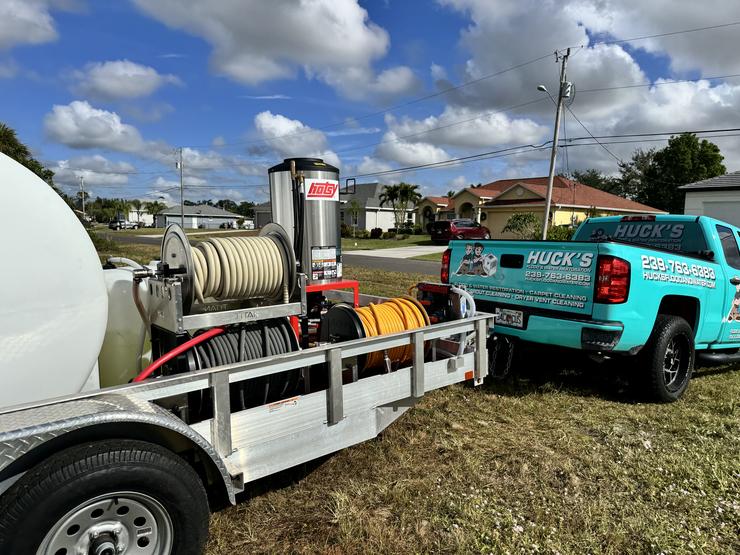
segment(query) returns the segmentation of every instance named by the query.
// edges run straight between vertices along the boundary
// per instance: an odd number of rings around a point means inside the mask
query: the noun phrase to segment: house
[[[184,228],[219,229],[224,223],[230,227],[236,227],[238,219],[244,219],[241,215],[213,206],[207,205],[194,205],[190,206],[184,206]],[[181,218],[180,205],[167,208],[155,216],[155,227],[163,228],[172,223],[181,223]]]
[[[528,212],[535,213],[540,219],[544,216],[548,177],[537,177],[499,180],[483,185],[465,189],[455,194],[451,200],[455,218],[473,219],[488,227],[493,238],[500,239],[515,238],[513,234],[503,233],[503,229],[511,216],[517,213]],[[557,175],[554,179],[551,209],[551,221],[553,225],[576,225],[589,216],[598,216],[628,214],[658,214],[664,212],[648,206],[629,200]],[[428,205],[426,197],[418,204],[423,209]],[[442,219],[449,219],[449,213],[441,211]]]
[[[353,194],[341,194],[340,199],[340,219],[342,223],[352,226],[356,225],[358,229],[372,230],[374,228],[380,228],[385,231],[396,226],[395,216],[392,206],[388,203],[380,207],[380,196],[383,191],[384,184],[375,182],[369,183],[356,184]],[[414,205],[409,205],[404,221],[416,222],[416,211]],[[353,214],[351,209],[353,201],[357,201],[358,209],[357,214]]]
[[[138,210],[134,207],[131,207],[125,219],[128,221],[137,223],[145,227],[152,227],[154,224],[154,216],[148,213],[143,206]]]
[[[380,198],[384,185],[379,182],[356,184],[353,194],[340,193],[340,221],[348,226],[356,225],[358,229],[372,230],[374,228],[380,228],[384,231],[396,227],[394,212],[390,204],[386,203],[384,206],[380,207]],[[268,202],[254,206],[256,227],[262,227],[271,221],[271,206]],[[416,221],[416,210],[414,206],[408,206],[406,220]],[[353,215],[351,208],[353,201],[357,201],[358,213]]]
[[[417,213],[417,221],[421,224],[422,228],[428,231],[428,228],[433,221],[455,219],[454,200],[450,197],[440,197],[428,196],[420,200],[416,207]]]
[[[720,176],[685,185],[678,189],[685,191],[684,214],[705,215],[725,221],[736,226],[740,226],[740,170]]]

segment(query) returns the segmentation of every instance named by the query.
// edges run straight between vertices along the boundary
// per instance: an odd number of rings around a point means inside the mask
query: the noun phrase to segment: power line
[[[566,109],[588,134],[594,141],[598,144],[611,156],[619,163],[622,163],[622,160],[615,155],[605,146],[601,143],[599,141],[590,131],[576,115],[570,107],[566,105]]]
[[[606,87],[602,87],[587,89],[579,89],[578,93],[590,93],[633,88],[654,87],[685,83],[694,83],[706,80],[706,81],[724,79],[740,77],[740,74],[728,74],[726,75],[710,76],[693,79],[672,80],[668,81],[648,83],[643,83]]]
[[[594,44],[604,44],[608,45],[613,44],[618,44],[628,42],[634,42],[640,40],[644,40],[652,38],[657,38],[676,35],[717,29],[740,25],[740,21],[736,21],[727,23],[675,31],[641,36],[624,39],[617,39],[606,41],[600,41]]]

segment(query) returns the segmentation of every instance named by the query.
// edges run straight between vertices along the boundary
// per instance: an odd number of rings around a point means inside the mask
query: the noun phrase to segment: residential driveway
[[[369,250],[344,250],[342,255],[356,255],[364,257],[372,257],[402,259],[412,258],[417,256],[430,254],[441,253],[447,249],[447,245],[427,245],[425,246],[415,246]]]

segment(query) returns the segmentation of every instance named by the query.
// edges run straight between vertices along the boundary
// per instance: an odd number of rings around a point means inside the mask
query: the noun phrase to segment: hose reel
[[[428,326],[430,319],[424,307],[413,297],[403,296],[380,303],[357,308],[344,304],[336,304],[328,311],[322,324],[322,341],[341,342],[390,334]],[[412,358],[413,348],[411,344],[391,349],[386,353],[379,350],[357,358],[360,371],[381,368],[388,360],[391,364],[401,366],[409,362]]]
[[[212,237],[192,247],[182,228],[176,224],[169,225],[162,240],[161,259],[172,275],[179,275],[182,285],[183,313],[189,314],[196,304],[205,305],[211,300],[216,301],[257,299],[288,302],[296,287],[297,277],[296,261],[289,237],[280,225],[272,223],[262,228],[258,237]]]

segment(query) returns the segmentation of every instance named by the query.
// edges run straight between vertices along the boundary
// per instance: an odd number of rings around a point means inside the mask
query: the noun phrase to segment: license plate
[[[496,318],[495,322],[498,324],[519,328],[523,328],[524,320],[524,315],[522,311],[507,309],[495,308],[495,314]]]

